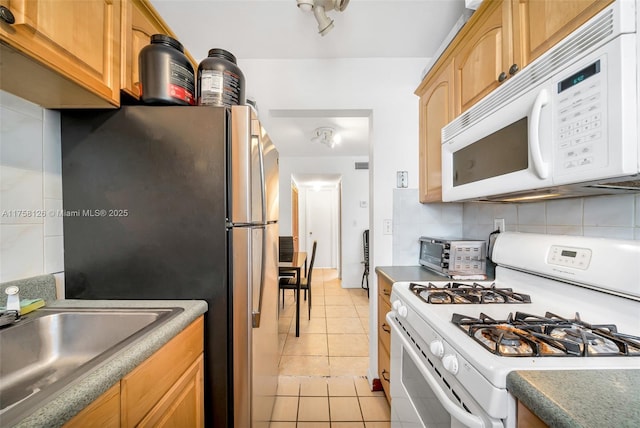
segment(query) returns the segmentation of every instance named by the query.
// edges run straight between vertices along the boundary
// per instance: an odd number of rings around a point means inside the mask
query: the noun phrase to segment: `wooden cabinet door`
[[[613,0],[516,0],[517,2],[514,8],[514,14],[523,49],[524,63],[530,63],[584,23],[604,8],[613,2]]]
[[[150,37],[154,34],[164,34],[178,39],[169,27],[147,0],[125,0],[122,7],[122,73],[121,77],[122,83],[122,91],[136,99],[140,98],[139,66],[138,57],[141,50],[150,43]],[[186,50],[185,53],[194,66],[194,70],[197,70],[197,64]]]
[[[441,152],[441,129],[454,118],[453,91],[453,63],[449,62],[440,73],[427,81],[424,87],[420,88],[419,123],[419,199],[421,203],[438,202],[442,201]]]
[[[387,312],[390,311],[390,296],[393,283],[384,276],[377,274],[379,292],[378,293],[378,329],[377,333],[378,337],[378,375],[382,386],[388,401],[390,402],[390,351],[390,330],[386,331],[389,327],[384,318]],[[383,329],[383,322],[386,326],[386,329]]]
[[[379,340],[378,345],[378,372],[379,378],[381,382],[382,387],[388,402],[391,402],[390,389],[390,355],[385,348],[381,344]]]
[[[120,428],[120,381],[109,389],[88,406],[66,423],[63,428],[88,428],[92,427],[101,428]]]
[[[203,378],[204,374],[204,362],[202,354],[158,403],[145,417],[137,426],[140,428],[189,427],[194,428],[202,428],[204,425],[204,417],[203,392],[204,382]]]
[[[189,326],[131,372],[121,380],[121,422],[123,427],[136,427],[155,408],[162,402],[164,397],[176,388],[175,384],[180,382],[186,372],[193,368],[193,362],[201,358],[203,351],[204,324],[202,315]]]
[[[468,23],[472,26],[458,46],[454,54],[455,88],[455,114],[457,115],[467,110],[478,101],[496,88],[501,83],[500,75],[505,72],[504,79],[508,78],[510,68],[514,63],[521,69],[520,50],[513,44],[512,27],[512,6],[510,0],[486,0],[477,12],[479,19]]]
[[[102,104],[89,100],[84,101],[89,105],[82,105],[80,100],[75,107],[85,107],[119,105],[120,74],[120,0],[2,0],[1,3],[11,11],[15,18],[15,23],[10,25],[3,22],[0,26],[0,41],[47,68],[91,92],[106,102]],[[65,100],[66,94],[63,87],[54,87],[62,84],[55,81],[39,81],[37,76],[22,76],[26,85],[33,85],[32,91],[47,91],[53,94],[53,99],[47,107],[68,106]],[[2,73],[21,72],[12,67],[3,67]],[[17,91],[20,95],[29,88]],[[8,58],[13,59],[7,51]]]

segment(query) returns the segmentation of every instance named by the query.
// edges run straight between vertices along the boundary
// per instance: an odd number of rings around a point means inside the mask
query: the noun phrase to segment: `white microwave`
[[[640,81],[638,66],[640,43],[636,27],[636,2],[632,0],[618,0],[608,7],[442,129],[442,184],[444,201],[524,201],[554,198],[617,193],[640,192],[639,108],[638,103]]]

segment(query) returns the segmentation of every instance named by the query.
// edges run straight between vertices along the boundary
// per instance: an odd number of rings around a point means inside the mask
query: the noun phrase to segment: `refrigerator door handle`
[[[261,206],[262,222],[265,223],[267,222],[267,209],[266,186],[265,164],[264,157],[264,147],[263,142],[259,135],[256,136],[257,140],[259,169],[260,179],[260,186]]]
[[[263,298],[265,285],[266,269],[265,257],[267,249],[266,231],[264,227],[262,227],[263,236],[261,246],[260,269],[260,280],[257,310],[255,308],[255,304],[252,305],[253,310],[252,311],[252,328],[260,328],[260,320],[262,309]]]

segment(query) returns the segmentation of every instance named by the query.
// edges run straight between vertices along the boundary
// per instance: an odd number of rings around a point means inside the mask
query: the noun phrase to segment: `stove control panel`
[[[566,247],[564,246],[552,245],[548,254],[547,261],[548,264],[585,270],[588,268],[591,260],[592,253],[591,249],[583,248]]]

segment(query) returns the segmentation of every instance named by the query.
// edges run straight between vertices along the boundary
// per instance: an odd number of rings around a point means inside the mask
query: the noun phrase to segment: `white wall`
[[[355,170],[353,163],[367,161],[367,157],[320,157],[316,158],[304,157],[281,157],[280,162],[280,215],[279,226],[281,235],[291,234],[291,174],[312,174],[316,173],[337,174],[342,175],[342,241],[342,285],[349,288],[360,287],[360,281],[362,273],[362,263],[361,236],[363,231],[369,227],[369,208],[360,208],[360,201],[366,201],[369,205],[369,175],[367,170]]]
[[[416,188],[418,183],[418,99],[413,93],[420,82],[420,75],[427,58],[384,59],[376,58],[351,58],[347,59],[272,59],[240,60],[239,65],[246,77],[247,93],[256,99],[265,127],[269,129],[269,109],[372,109],[372,143],[370,149],[370,266],[373,273],[375,266],[391,265],[392,259],[392,235],[382,235],[383,219],[392,219],[393,201],[392,191],[396,182],[396,170],[409,171],[409,187]],[[371,316],[369,320],[370,341],[370,356],[369,379],[377,377],[377,332],[376,316]],[[377,296],[377,279],[372,275],[370,282],[371,296]],[[370,314],[377,314],[377,300],[373,297],[370,301]]]
[[[419,194],[418,189],[410,189],[395,189],[393,193],[393,266],[418,266],[419,252],[419,237],[424,236],[454,238],[463,236],[463,203],[439,203],[423,204],[419,203]]]
[[[426,58],[392,59],[363,58],[359,59],[308,59],[304,60],[282,59],[260,59],[238,61],[247,81],[247,94],[251,94],[257,101],[261,117],[268,131],[270,109],[372,109],[372,143],[370,156],[371,190],[371,265],[389,265],[392,259],[392,241],[390,235],[382,235],[382,219],[392,219],[392,191],[395,186],[396,170],[408,170],[410,187],[417,187],[418,171],[418,98],[412,93],[420,82],[420,73],[426,62]]]
[[[5,92],[0,92],[0,282],[26,278],[47,273],[61,272],[64,268],[63,253],[63,218],[56,211],[62,209],[60,113],[42,108]]]

